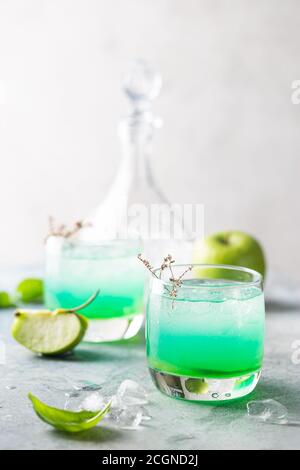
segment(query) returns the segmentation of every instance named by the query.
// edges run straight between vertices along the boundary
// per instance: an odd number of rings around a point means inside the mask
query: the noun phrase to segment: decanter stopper
[[[133,62],[132,63],[130,68],[124,79],[123,86],[124,91],[129,99],[132,106],[132,114],[144,112],[150,108],[152,100],[154,100],[159,94],[162,84],[162,79],[160,74],[154,67],[143,60],[140,59]]]

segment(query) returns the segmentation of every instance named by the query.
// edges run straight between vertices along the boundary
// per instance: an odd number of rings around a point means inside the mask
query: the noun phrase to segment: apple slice
[[[33,352],[45,355],[57,355],[62,354],[71,350],[82,340],[88,325],[88,320],[83,316],[75,312],[87,306],[95,299],[99,292],[98,290],[88,301],[78,307],[67,309],[57,309],[53,311],[47,310],[36,310],[20,309],[16,311],[14,322],[12,328],[12,335],[16,341]]]

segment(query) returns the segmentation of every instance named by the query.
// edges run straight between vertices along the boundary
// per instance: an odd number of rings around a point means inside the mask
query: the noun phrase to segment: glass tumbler
[[[257,384],[261,373],[264,349],[265,309],[262,276],[255,271],[241,267],[218,265],[192,265],[182,279],[174,294],[174,282],[167,271],[155,271],[151,279],[147,305],[146,327],[147,358],[151,375],[158,389],[170,396],[195,401],[224,401],[240,398],[252,392]],[[173,279],[179,279],[189,266],[177,265],[172,266]]]

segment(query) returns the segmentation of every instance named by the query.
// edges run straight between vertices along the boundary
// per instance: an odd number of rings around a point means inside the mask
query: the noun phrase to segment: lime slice
[[[0,308],[8,308],[14,305],[11,299],[9,294],[7,292],[3,291],[1,291],[0,294]]]
[[[57,311],[53,312],[45,310],[43,311],[17,310],[12,328],[12,335],[17,342],[34,352],[49,355],[62,354],[74,348],[82,339],[87,327],[87,320],[78,314],[62,313]]]
[[[99,289],[83,304],[74,308],[64,309],[57,309],[53,311],[45,310],[40,310],[18,309],[15,314],[15,317],[12,328],[12,335],[14,339],[27,348],[34,352],[46,355],[55,355],[62,354],[73,349],[82,339],[86,331],[88,324],[88,320],[84,317],[76,312],[91,304],[99,294]]]
[[[29,392],[28,397],[32,402],[34,410],[39,418],[43,421],[59,430],[72,433],[80,432],[95,427],[104,417],[109,412],[110,406],[110,402],[105,406],[103,410],[95,411],[96,412],[85,411],[73,412],[52,407],[44,403]]]
[[[16,290],[19,300],[25,303],[37,303],[43,301],[43,282],[41,279],[33,278],[25,279],[19,283]]]

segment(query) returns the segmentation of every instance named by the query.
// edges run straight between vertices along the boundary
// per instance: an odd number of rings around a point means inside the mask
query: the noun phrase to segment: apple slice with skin
[[[88,325],[88,320],[83,316],[77,313],[80,310],[91,304],[99,293],[99,289],[94,295],[83,304],[77,307],[68,309],[57,309],[53,311],[47,310],[36,310],[20,309],[16,311],[12,329],[12,336],[19,343],[33,352],[45,355],[59,355],[67,352],[73,349],[82,340]]]

